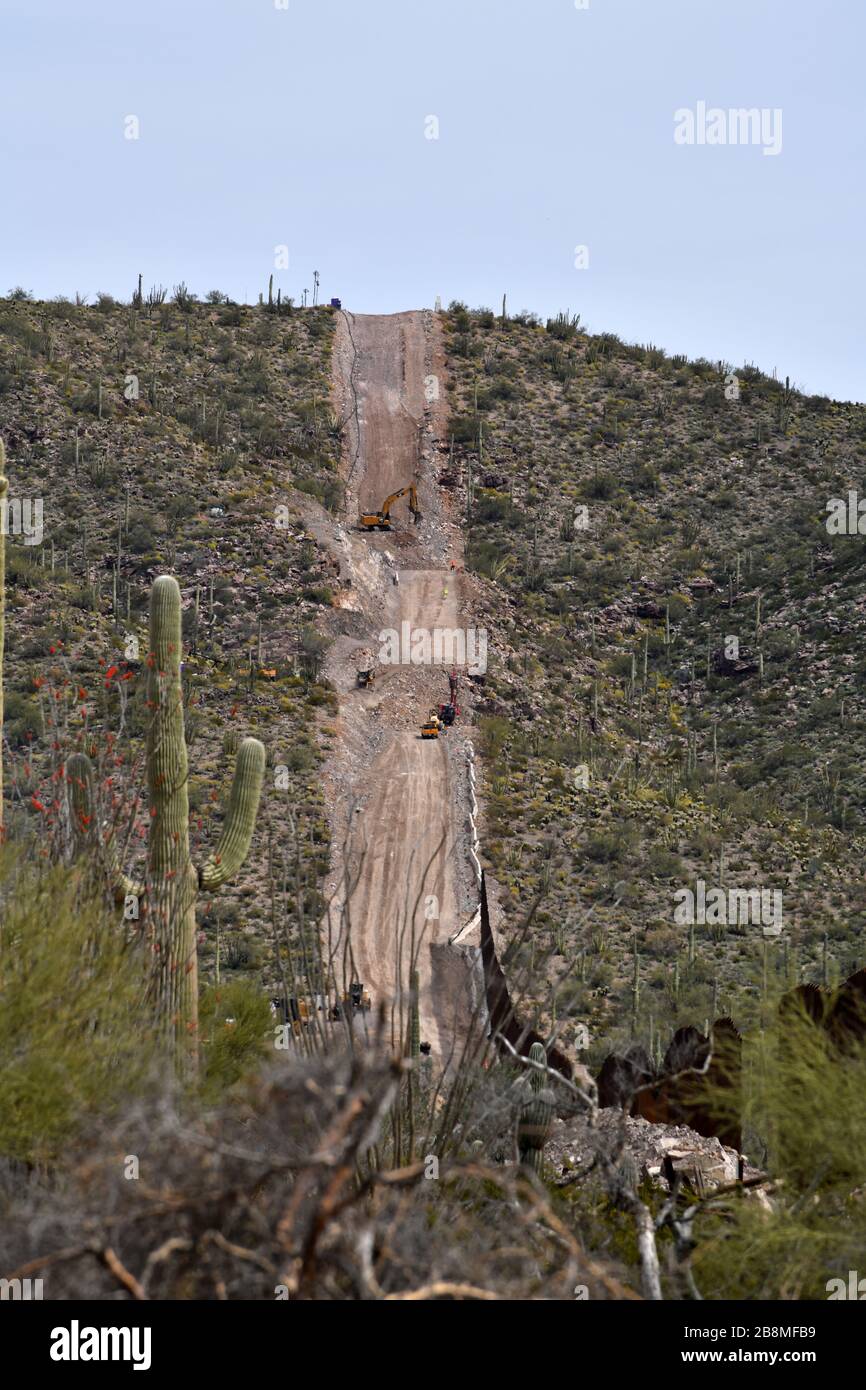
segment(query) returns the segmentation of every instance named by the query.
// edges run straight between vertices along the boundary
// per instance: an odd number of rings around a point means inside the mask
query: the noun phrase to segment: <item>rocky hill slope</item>
[[[270,984],[276,979],[272,905],[275,880],[297,927],[320,911],[329,834],[318,776],[334,699],[319,677],[325,643],[315,626],[341,584],[336,564],[319,546],[309,528],[343,497],[338,469],[341,427],[330,406],[331,310],[234,306],[216,294],[199,304],[181,286],[171,300],[129,306],[100,295],[98,304],[34,303],[21,296],[0,301],[0,428],[6,440],[10,486],[5,735],[12,759],[7,776],[7,814],[12,832],[26,823],[42,837],[63,833],[59,770],[65,755],[83,745],[102,759],[107,814],[141,786],[139,755],[145,720],[140,664],[147,651],[146,620],[150,580],[167,568],[178,576],[184,599],[185,674],[194,836],[199,843],[214,844],[234,752],[245,733],[260,735],[268,749],[269,775],[253,853],[241,878],[203,915],[201,945],[203,973],[238,969]]]
[[[479,712],[486,812],[482,841],[506,919],[516,929],[530,899],[542,898],[533,926],[516,953],[540,1006],[573,1037],[588,1023],[595,1056],[616,1036],[631,1034],[659,1050],[674,1025],[729,1013],[744,1027],[784,980],[836,978],[863,964],[866,713],[862,536],[828,533],[828,502],[860,486],[866,407],[806,395],[754,367],[668,357],[662,350],[586,333],[566,314],[541,325],[531,314],[505,320],[453,303],[446,317],[452,424],[442,463],[442,483],[459,496],[466,523],[467,565],[487,580],[476,618],[495,634]],[[674,914],[700,879],[710,889],[767,889],[765,920],[715,922],[683,924]],[[772,892],[781,893],[781,919],[774,918]]]

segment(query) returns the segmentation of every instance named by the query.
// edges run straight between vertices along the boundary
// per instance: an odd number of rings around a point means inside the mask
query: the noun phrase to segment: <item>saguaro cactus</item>
[[[420,994],[419,973],[416,969],[411,972],[410,985],[411,998],[410,1007],[410,1038],[409,1055],[413,1058],[418,1058],[420,1054],[420,1013],[419,998]]]
[[[256,738],[243,739],[238,751],[235,774],[221,840],[215,852],[198,869],[191,860],[189,840],[188,761],[185,737],[181,677],[181,595],[176,579],[167,575],[158,577],[151,590],[150,621],[150,651],[147,661],[147,692],[148,722],[146,760],[150,813],[147,883],[140,892],[147,902],[156,955],[155,997],[160,1026],[173,1044],[182,1044],[187,1036],[194,1052],[197,1027],[197,969],[195,904],[199,890],[213,892],[239,870],[248,853],[260,798],[265,766],[265,748]],[[80,826],[96,828],[91,804],[88,814],[81,814],[89,801],[90,771],[88,759],[79,754],[67,763],[67,785],[74,840],[80,849]],[[135,889],[109,858],[117,893],[124,895]]]
[[[530,1046],[529,1059],[534,1065],[529,1078],[530,1096],[520,1112],[517,1133],[517,1140],[521,1164],[532,1168],[540,1177],[543,1173],[543,1150],[550,1133],[555,1103],[553,1093],[546,1085],[546,1073],[539,1068],[546,1066],[546,1053],[543,1044],[536,1042]]]
[[[4,713],[3,690],[3,666],[5,627],[5,541],[6,519],[6,498],[8,483],[5,474],[5,446],[0,438],[0,843],[2,841],[4,830],[3,771],[3,731]]]

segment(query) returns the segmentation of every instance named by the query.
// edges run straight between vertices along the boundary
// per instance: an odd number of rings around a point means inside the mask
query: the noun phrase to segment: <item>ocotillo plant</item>
[[[536,1042],[531,1045],[528,1058],[533,1065],[529,1082],[531,1096],[520,1111],[517,1132],[517,1141],[521,1164],[531,1167],[540,1177],[543,1173],[543,1158],[544,1146],[550,1135],[554,1108],[553,1092],[546,1085],[546,1073],[540,1069],[546,1066],[546,1053],[543,1044]]]
[[[171,1043],[181,1046],[187,1038],[194,1054],[197,1028],[197,969],[195,904],[198,891],[213,892],[235,874],[247,857],[260,799],[265,766],[265,747],[255,738],[244,739],[239,747],[229,805],[219,846],[201,867],[194,866],[190,857],[188,775],[181,680],[181,594],[175,578],[164,574],[155,581],[150,595],[150,651],[147,661],[147,704],[149,715],[146,748],[146,761],[150,811],[147,882],[141,892],[147,903],[156,956],[155,996],[159,1025]],[[96,829],[92,804],[86,819],[83,813],[89,794],[90,770],[88,760],[80,754],[66,765],[72,823]],[[137,890],[108,859],[116,891],[124,896]]]
[[[0,438],[0,842],[2,842],[4,829],[3,792],[3,722],[4,714],[3,691],[3,666],[5,627],[5,541],[6,519],[6,496],[8,484],[5,474],[5,446]]]

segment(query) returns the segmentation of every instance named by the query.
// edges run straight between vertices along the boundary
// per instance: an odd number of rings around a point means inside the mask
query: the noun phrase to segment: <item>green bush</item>
[[[235,980],[204,989],[200,1002],[199,1025],[202,1042],[202,1065],[201,1086],[204,1100],[217,1102],[227,1090],[264,1059],[274,1047],[273,1020],[267,998],[256,984],[245,980]]]
[[[843,1057],[828,1047],[825,1035],[802,1016],[759,1036],[750,1046],[745,1103],[745,1149],[776,1183],[771,1211],[745,1196],[731,1202],[716,1216],[694,1223],[698,1246],[693,1260],[698,1287],[716,1298],[759,1299],[827,1299],[827,1281],[862,1266],[862,1253],[866,1245],[866,1209],[862,1200],[862,1156],[866,1142],[866,1111],[862,1103],[866,1079],[866,1050],[861,1044]],[[720,1107],[730,1098],[720,1091]]]
[[[27,1162],[49,1162],[96,1117],[114,1114],[150,1074],[153,1058],[153,1034],[143,986],[144,959],[120,928],[117,918],[78,869],[29,869],[8,850],[0,864],[0,1153]]]

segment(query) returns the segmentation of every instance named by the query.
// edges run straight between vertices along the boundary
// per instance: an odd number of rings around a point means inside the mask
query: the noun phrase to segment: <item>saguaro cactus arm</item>
[[[221,838],[216,850],[199,870],[199,886],[206,891],[214,890],[234,876],[242,865],[248,853],[254,828],[263,784],[266,754],[263,744],[255,738],[245,738],[239,747],[229,805]]]

